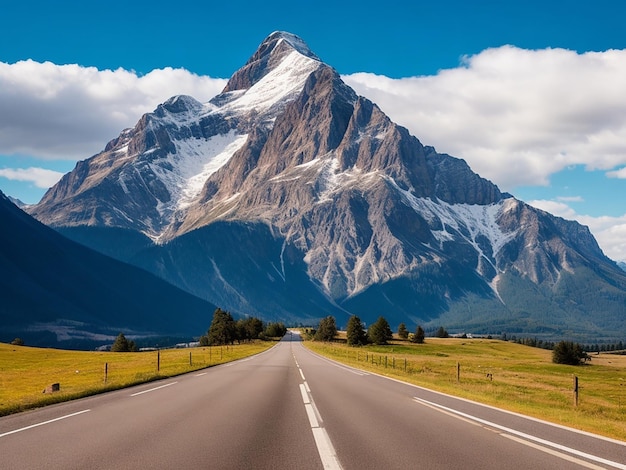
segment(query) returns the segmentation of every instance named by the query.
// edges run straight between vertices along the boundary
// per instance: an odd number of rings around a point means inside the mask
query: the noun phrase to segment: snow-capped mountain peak
[[[298,36],[292,33],[287,32],[283,31],[275,31],[269,35],[265,42],[270,43],[273,41],[277,41],[279,43],[284,40],[287,43],[293,48],[303,55],[319,61],[320,60],[316,54],[314,54],[307,44]]]
[[[270,310],[283,319],[351,312],[368,321],[387,311],[401,321],[473,326],[489,333],[504,331],[507,325],[529,332],[551,331],[555,311],[577,321],[577,331],[588,331],[587,310],[602,304],[602,313],[626,333],[626,320],[616,320],[626,300],[626,275],[605,258],[587,228],[534,209],[499,190],[497,186],[474,173],[464,161],[429,148],[392,121],[372,102],[358,95],[296,35],[278,31],[267,37],[243,67],[232,76],[222,93],[205,104],[187,96],[174,96],[109,143],[103,152],[77,164],[76,169],[61,180],[30,213],[102,249],[111,228],[133,236],[123,260],[134,262],[191,292],[235,312],[266,315]],[[145,234],[159,245],[146,248]],[[512,320],[494,323],[493,313]],[[95,236],[85,235],[94,226]],[[570,331],[571,323],[559,328]]]
[[[235,115],[254,113],[267,115],[265,121],[272,121],[278,112],[301,91],[307,78],[315,71],[324,65],[321,62],[303,54],[295,49],[281,56],[280,62],[265,70],[264,75],[253,82],[247,89],[243,90],[226,91],[225,96],[219,96],[211,102],[222,103],[222,106],[212,112]]]

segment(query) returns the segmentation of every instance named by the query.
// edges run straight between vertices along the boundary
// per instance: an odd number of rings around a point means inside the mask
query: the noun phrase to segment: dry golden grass
[[[400,379],[414,384],[587,431],[626,441],[626,356],[604,354],[594,355],[591,363],[581,366],[553,365],[550,351],[497,340],[475,339],[449,339],[427,338],[426,343],[420,345],[397,341],[385,346],[350,347],[340,343],[306,342],[307,347],[321,354],[359,368]],[[573,379],[576,375],[579,381],[578,407],[574,405]],[[461,369],[457,381],[457,363]]]
[[[16,346],[0,343],[0,416],[23,410],[137,384],[176,375],[235,360],[261,352],[274,345],[274,342],[259,342],[232,346],[179,349],[132,353],[92,352],[49,349]],[[42,393],[52,383],[60,383],[60,392]],[[157,370],[157,358],[159,363],[159,370]],[[105,363],[107,371],[105,382]]]

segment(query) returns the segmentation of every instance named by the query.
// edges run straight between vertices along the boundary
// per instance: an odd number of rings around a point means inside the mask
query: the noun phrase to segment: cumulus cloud
[[[575,220],[584,225],[588,226],[591,231],[604,252],[608,257],[614,260],[626,260],[626,214],[618,217],[604,216],[595,217],[587,215],[578,214],[574,209],[564,202],[560,201],[546,200],[533,200],[527,202],[532,206],[563,218],[571,220]]]
[[[608,172],[607,171],[607,176],[611,178],[626,179],[626,167],[620,169]]]
[[[35,186],[39,188],[46,189],[57,183],[63,175],[63,173],[47,169],[35,167],[31,167],[24,169],[0,169],[0,176],[10,180],[28,182],[34,183]]]
[[[109,140],[117,136],[123,128],[132,127],[143,114],[151,111],[160,103],[177,94],[188,94],[201,101],[206,101],[221,91],[226,80],[196,75],[186,70],[169,68],[155,70],[142,76],[127,70],[104,70],[76,65],[58,65],[48,62],[43,63],[27,60],[12,64],[0,63],[0,154],[11,155],[27,155],[40,158],[78,160],[86,158],[101,150]]]
[[[623,91],[626,80],[626,50],[613,50],[580,54],[562,49],[526,50],[510,46],[486,50],[474,56],[466,57],[458,68],[441,71],[435,76],[394,79],[367,73],[359,73],[343,77],[355,90],[378,104],[393,120],[406,127],[425,144],[433,145],[440,151],[465,159],[475,171],[509,192],[520,186],[548,184],[550,175],[572,165],[585,165],[586,169],[609,171],[626,164],[626,95]],[[626,177],[626,169],[611,172],[613,177]]]

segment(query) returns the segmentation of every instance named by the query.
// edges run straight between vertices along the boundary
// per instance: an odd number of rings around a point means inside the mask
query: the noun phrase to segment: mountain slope
[[[368,323],[384,313],[391,321],[435,327],[442,323],[459,331],[471,327],[476,332],[563,335],[579,338],[626,334],[626,275],[603,254],[587,228],[529,207],[471,171],[465,162],[424,145],[404,128],[393,123],[375,104],[357,94],[343,82],[335,70],[319,60],[297,36],[277,31],[267,38],[247,63],[232,76],[223,92],[204,105],[186,96],[173,97],[108,144],[103,152],[79,164],[54,187],[30,213],[69,236],[145,268],[187,290],[233,311],[297,321],[336,313],[340,326],[354,312]],[[125,233],[129,243],[123,250],[113,248],[113,230]]]
[[[0,236],[0,322],[2,326],[0,341],[10,341],[18,335],[30,345],[81,347],[111,341],[121,331],[130,336],[185,336],[200,335],[207,326],[214,306],[170,285],[140,269],[111,259],[64,238],[19,209],[0,193],[0,218],[4,226]]]

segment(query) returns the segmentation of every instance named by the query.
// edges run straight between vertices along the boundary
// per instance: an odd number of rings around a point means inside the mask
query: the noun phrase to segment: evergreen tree
[[[113,352],[129,352],[130,350],[130,346],[128,341],[122,332],[117,337],[111,348],[112,353]]]
[[[335,318],[332,316],[327,316],[320,321],[318,328],[315,334],[315,340],[320,341],[332,341],[337,334],[337,330]]]
[[[236,323],[237,339],[240,341],[250,341],[259,338],[259,335],[263,332],[264,328],[263,322],[259,319],[255,317],[249,317],[247,318],[238,320]]]
[[[382,345],[387,344],[387,341],[393,339],[393,334],[388,322],[384,317],[380,316],[376,322],[371,325],[368,329],[368,337],[369,341],[373,343],[378,345]]]
[[[208,340],[210,345],[216,345],[233,344],[236,338],[236,327],[235,322],[231,314],[219,308],[217,308],[214,313],[212,322],[208,331]]]
[[[439,338],[447,338],[449,335],[447,331],[445,330],[443,326],[440,326],[435,335]]]
[[[414,334],[411,340],[414,343],[422,344],[425,340],[425,333],[422,327],[418,325]]]
[[[398,328],[398,334],[399,338],[406,340],[408,337],[409,333],[404,323],[400,323],[400,324]]]
[[[562,341],[555,345],[553,352],[553,363],[572,365],[579,365],[583,362],[591,359],[589,355],[585,352],[580,344],[569,341]]]
[[[353,346],[363,345],[367,343],[367,336],[363,326],[362,322],[358,316],[353,315],[348,319],[347,330],[347,344]]]
[[[264,337],[277,338],[282,338],[286,334],[287,330],[286,326],[281,322],[276,322],[274,323],[270,322],[267,326],[263,333]]]

